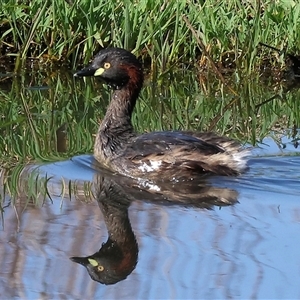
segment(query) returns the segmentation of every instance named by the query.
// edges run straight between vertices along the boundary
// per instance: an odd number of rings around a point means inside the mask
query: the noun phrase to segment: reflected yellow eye
[[[89,258],[88,260],[91,265],[95,267],[98,266],[98,262],[94,259]]]
[[[111,66],[111,64],[107,62],[105,64],[104,62],[104,67],[105,69],[109,69]]]
[[[101,272],[104,270],[104,267],[101,265],[98,265],[97,269],[100,273]]]

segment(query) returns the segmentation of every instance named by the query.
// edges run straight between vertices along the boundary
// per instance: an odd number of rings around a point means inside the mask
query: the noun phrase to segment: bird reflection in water
[[[125,191],[123,191],[122,187],[111,179],[103,176],[97,175],[96,191],[96,195],[98,203],[104,217],[104,219],[108,232],[108,239],[106,243],[103,243],[99,251],[88,257],[72,257],[71,260],[80,264],[86,267],[92,279],[104,284],[113,284],[126,278],[134,269],[137,263],[138,255],[138,247],[135,236],[132,230],[128,215],[128,211],[131,201]]]
[[[126,177],[102,173],[98,173],[95,177],[95,194],[108,231],[108,240],[102,244],[101,249],[92,255],[85,257],[71,257],[71,260],[86,267],[89,274],[92,279],[103,284],[114,284],[126,278],[135,269],[138,259],[138,245],[129,220],[128,213],[128,209],[132,201],[144,201],[164,205],[178,205],[186,207],[193,207],[209,209],[215,206],[226,206],[236,204],[238,195],[236,191],[230,189],[210,186],[203,179],[184,182],[179,184],[169,182],[159,185],[154,185],[147,182],[139,182]]]

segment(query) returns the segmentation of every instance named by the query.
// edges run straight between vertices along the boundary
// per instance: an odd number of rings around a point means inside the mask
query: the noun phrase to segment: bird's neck
[[[96,137],[94,149],[94,154],[97,160],[101,162],[105,166],[109,167],[111,159],[119,154],[130,140],[135,135],[131,121],[131,116],[141,89],[143,84],[143,75],[140,70],[136,70],[133,68],[129,68],[131,76],[129,81],[126,85],[119,89],[115,89],[112,95],[112,97],[105,116],[100,126]]]
[[[132,113],[136,103],[140,89],[139,89],[131,84],[128,85],[119,90],[115,90],[112,94],[111,100],[109,105],[105,116],[100,126],[99,131],[107,133],[112,132],[113,135],[115,131],[119,134],[123,132],[133,131],[131,120]]]
[[[99,206],[103,214],[109,237],[106,243],[102,247],[100,251],[107,251],[115,254],[117,265],[116,269],[131,272],[134,268],[137,262],[138,256],[138,247],[135,236],[132,229],[128,215],[128,208],[131,202],[127,197],[127,196],[120,186],[109,180],[104,180],[103,188],[100,187],[100,191],[98,201]]]
[[[98,204],[102,211],[104,218],[105,223],[107,228],[110,240],[115,242],[121,247],[136,247],[136,241],[135,236],[132,229],[128,215],[128,211],[127,207],[122,207],[121,208],[122,204],[118,202],[111,204],[104,202]]]

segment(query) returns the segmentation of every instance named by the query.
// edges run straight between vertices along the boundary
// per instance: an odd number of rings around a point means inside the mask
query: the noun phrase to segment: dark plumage
[[[106,224],[109,236],[107,242],[103,243],[99,251],[90,256],[84,257],[72,257],[71,260],[85,266],[91,278],[94,280],[104,284],[114,284],[124,279],[133,271],[136,266],[138,258],[138,245],[129,220],[128,213],[128,209],[131,203],[130,195],[125,192],[122,186],[115,182],[111,179],[98,175],[95,180],[96,196],[98,203]]]
[[[213,133],[204,133],[188,131],[168,131],[148,133],[141,135],[134,132],[131,122],[131,115],[143,84],[143,69],[140,63],[133,54],[123,49],[117,48],[110,48],[100,51],[88,67],[76,73],[75,76],[99,76],[113,88],[112,98],[104,119],[99,128],[96,138],[94,150],[95,158],[103,165],[112,170],[125,175],[137,178],[158,179],[174,179],[189,178],[199,174],[237,175],[246,169],[246,150],[242,149],[239,143],[226,137],[220,137]]]

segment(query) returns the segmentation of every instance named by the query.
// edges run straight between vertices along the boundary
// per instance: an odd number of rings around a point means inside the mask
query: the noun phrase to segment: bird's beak
[[[91,76],[95,76],[95,72],[98,70],[92,67],[87,67],[83,69],[78,71],[73,75],[76,77],[80,77]]]

